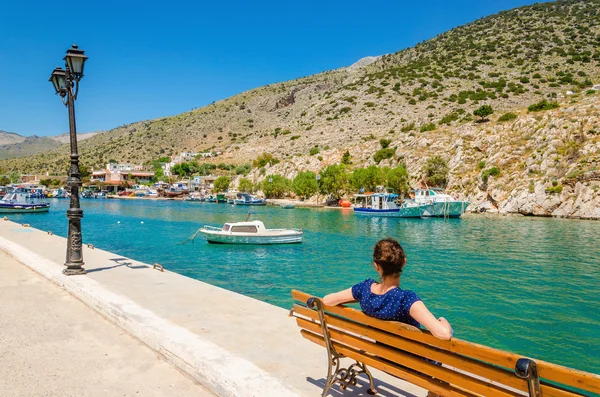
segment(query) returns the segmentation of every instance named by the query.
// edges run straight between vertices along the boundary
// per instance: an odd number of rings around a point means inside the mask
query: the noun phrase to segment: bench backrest
[[[600,376],[539,360],[528,359],[519,355],[454,338],[448,341],[438,339],[429,333],[403,323],[379,320],[368,316],[358,310],[344,306],[324,306],[323,315],[332,345],[338,353],[384,371],[422,387],[445,396],[518,396],[529,395],[528,381],[514,372],[519,361],[518,371],[537,370],[540,380],[539,389],[543,397],[586,396],[585,392],[600,393]],[[292,310],[304,338],[326,347],[327,339],[323,334],[319,313],[306,305],[311,295],[294,290],[291,295],[296,302]],[[314,306],[315,299],[309,303]],[[431,361],[444,364],[439,365]]]

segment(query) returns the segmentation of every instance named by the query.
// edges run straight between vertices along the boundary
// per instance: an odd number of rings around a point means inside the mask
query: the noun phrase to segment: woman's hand
[[[437,320],[422,301],[417,301],[410,307],[410,315],[417,321],[426,328],[436,337],[440,339],[447,340],[451,339],[453,335],[453,330],[450,324],[445,318],[441,317]]]

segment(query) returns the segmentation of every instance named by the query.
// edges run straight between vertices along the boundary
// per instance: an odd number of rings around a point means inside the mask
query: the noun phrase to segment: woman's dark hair
[[[374,248],[373,259],[376,264],[382,269],[382,276],[383,278],[394,275],[398,275],[400,274],[405,263],[405,253],[399,242],[392,238],[388,238],[378,241]]]

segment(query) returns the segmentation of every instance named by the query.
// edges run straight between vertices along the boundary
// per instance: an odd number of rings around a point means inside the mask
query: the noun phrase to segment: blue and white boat
[[[466,201],[457,200],[453,197],[447,194],[441,188],[428,188],[424,189],[416,189],[413,191],[415,196],[414,201],[421,207],[421,217],[432,217],[459,218],[465,212],[470,203]]]
[[[267,204],[266,200],[254,197],[247,193],[238,193],[237,195],[237,199],[234,200],[234,204],[237,205],[245,205],[258,206],[265,205]]]
[[[398,195],[394,193],[389,193],[384,191],[383,187],[377,187],[377,193],[367,194],[358,194],[354,196],[355,202],[354,210],[355,214],[359,215],[383,217],[418,218],[422,217],[420,207],[414,200],[404,200],[398,204]]]
[[[49,212],[50,204],[33,197],[28,192],[17,189],[6,194],[0,201],[0,213],[20,213],[43,212]]]

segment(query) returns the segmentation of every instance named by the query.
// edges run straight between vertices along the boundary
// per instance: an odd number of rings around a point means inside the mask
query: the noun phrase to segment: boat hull
[[[239,200],[235,200],[234,203],[236,205],[255,206],[260,206],[267,205],[267,203],[266,201],[258,202],[247,202]]]
[[[0,213],[17,213],[48,212],[50,208],[50,204],[0,204]]]
[[[369,208],[354,208],[355,214],[360,215],[366,216],[387,217],[398,217],[399,212],[399,208],[393,209],[386,209],[382,210]]]
[[[235,244],[258,245],[288,244],[301,243],[304,235],[301,232],[287,235],[269,236],[230,235],[228,235],[207,231],[201,231],[201,232],[209,243],[218,244]]]
[[[469,203],[465,201],[450,201],[446,202],[439,202],[428,204],[422,206],[422,217],[438,217],[453,218],[457,218],[461,217],[468,207]]]

